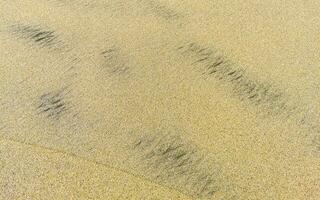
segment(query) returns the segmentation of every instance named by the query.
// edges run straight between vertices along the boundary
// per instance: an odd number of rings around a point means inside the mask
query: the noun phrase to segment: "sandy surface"
[[[10,0],[1,0],[0,6],[0,199],[6,200],[25,199],[214,199],[237,200],[318,200],[320,195],[320,10],[320,4],[315,1],[270,0],[266,1],[225,1],[203,0],[199,1],[145,0]]]

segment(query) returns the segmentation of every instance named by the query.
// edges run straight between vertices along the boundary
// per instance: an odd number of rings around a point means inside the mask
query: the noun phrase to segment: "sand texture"
[[[178,200],[199,199],[222,200],[320,200],[320,1],[272,0],[264,1],[164,0],[0,0],[0,200],[20,200],[101,199]]]

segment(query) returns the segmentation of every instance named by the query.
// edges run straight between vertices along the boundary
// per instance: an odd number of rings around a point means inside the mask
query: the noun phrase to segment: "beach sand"
[[[318,200],[320,195],[320,4],[316,1],[296,1],[282,0],[256,1],[174,0],[37,0],[12,1],[1,0],[0,8],[0,200],[29,199],[180,199],[267,200],[271,199],[296,200]]]

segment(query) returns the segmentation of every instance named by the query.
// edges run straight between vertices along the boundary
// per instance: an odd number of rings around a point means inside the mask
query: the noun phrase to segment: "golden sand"
[[[320,196],[320,42],[320,4],[316,1],[225,1],[203,0],[199,1],[145,0],[23,0],[1,0],[0,6],[0,200],[81,199],[162,199],[291,200],[318,200]]]

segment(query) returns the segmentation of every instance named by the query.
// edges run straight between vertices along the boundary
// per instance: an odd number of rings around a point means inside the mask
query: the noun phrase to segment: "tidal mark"
[[[67,95],[69,91],[65,88],[63,89],[49,92],[44,94],[40,96],[37,108],[38,113],[47,117],[48,118],[58,120],[67,112],[70,107],[70,103],[66,99],[66,95]]]
[[[218,167],[210,164],[205,156],[201,154],[198,148],[191,144],[183,141],[183,139],[171,133],[161,133],[152,136],[150,135],[146,135],[133,142],[132,147],[139,160],[139,165],[141,165],[145,175],[146,174],[156,181],[178,189],[192,196],[204,198],[211,198],[219,190],[221,185],[218,174]]]

